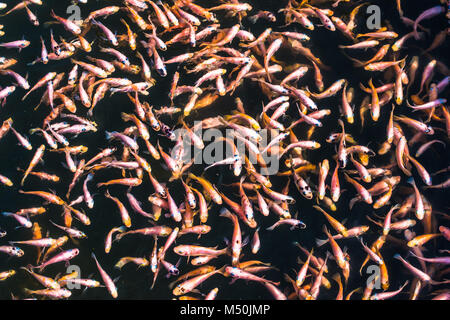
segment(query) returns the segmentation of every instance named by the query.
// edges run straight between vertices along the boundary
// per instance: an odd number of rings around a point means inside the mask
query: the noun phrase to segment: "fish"
[[[57,74],[56,72],[49,72],[34,85],[25,95],[22,99],[22,101],[25,100],[28,95],[32,92],[46,84],[55,78]]]
[[[79,35],[82,32],[80,27],[69,19],[66,19],[56,15],[52,8],[50,13],[52,17],[58,21],[63,25],[65,29],[71,32],[75,35]]]
[[[415,38],[418,40],[419,38],[418,31],[417,33],[417,28],[419,24],[422,20],[431,18],[444,12],[444,7],[440,6],[435,6],[431,8],[426,10],[420,14],[414,22],[413,29]]]
[[[235,266],[239,264],[239,260],[242,248],[242,239],[241,230],[239,225],[238,218],[234,215],[228,210],[226,209],[222,209],[220,215],[220,216],[230,218],[233,223],[234,227],[232,240],[230,245],[232,253],[232,265]]]
[[[108,291],[113,298],[117,298],[118,296],[117,288],[116,287],[114,283],[107,273],[103,270],[96,257],[94,253],[91,254],[91,255],[94,260],[96,264],[103,281]]]

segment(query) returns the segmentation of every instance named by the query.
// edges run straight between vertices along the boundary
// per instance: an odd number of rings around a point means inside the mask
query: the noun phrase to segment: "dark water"
[[[134,265],[127,265],[120,271],[112,267],[122,256],[149,257],[154,243],[152,237],[128,236],[114,244],[110,255],[104,254],[104,239],[109,230],[122,224],[117,208],[113,202],[103,196],[104,189],[95,190],[96,183],[120,177],[120,170],[112,169],[96,173],[90,190],[96,194],[94,210],[88,210],[84,204],[76,206],[85,210],[93,223],[87,227],[74,220],[74,226],[88,234],[88,239],[66,244],[65,248],[80,247],[80,255],[70,262],[81,267],[83,279],[89,276],[101,280],[90,254],[95,252],[102,266],[116,282],[121,299],[169,299],[173,297],[162,269],[154,289],[150,290],[153,275],[148,268],[137,269]],[[326,222],[322,215],[312,208],[312,202],[301,198],[292,182],[290,192],[298,201],[289,208],[307,225],[307,229],[290,231],[285,225],[274,231],[264,230],[278,219],[274,213],[267,217],[258,216],[262,248],[255,257],[246,246],[243,260],[256,259],[270,263],[280,270],[265,273],[266,278],[281,282],[280,289],[292,288],[282,279],[285,272],[293,278],[298,270],[297,257],[306,258],[292,243],[296,241],[308,249],[315,247],[315,238],[324,238],[322,227]],[[49,71],[69,72],[69,61],[51,62],[47,65],[26,66],[40,54],[40,34],[48,41],[50,27],[58,35],[69,36],[60,25],[45,25],[44,21],[51,21],[48,9],[53,8],[57,14],[63,16],[70,1],[53,0],[32,8],[42,23],[37,29],[29,23],[24,10],[0,19],[0,24],[4,24],[6,33],[0,41],[13,41],[24,37],[33,43],[21,52],[19,63],[12,69],[21,74],[27,74],[32,85]],[[326,88],[339,78],[347,78],[351,87],[358,88],[360,82],[366,85],[371,74],[356,69],[337,47],[348,42],[338,31],[332,33],[318,26],[314,32],[305,32],[311,36],[309,47],[331,70],[323,73]],[[17,191],[22,174],[17,168],[26,168],[34,153],[19,146],[11,133],[0,141],[0,173],[11,178],[16,183],[13,188],[0,187],[0,211],[16,211],[20,208],[42,206],[42,201],[36,197],[19,195]],[[120,118],[120,112],[133,112],[133,105],[124,94],[116,94],[111,98],[105,98],[94,109],[94,119],[99,126],[98,132],[83,134],[72,140],[70,144],[90,146],[84,158],[89,159],[107,145],[103,131],[121,131],[128,126]],[[15,129],[22,133],[40,125],[48,112],[48,107],[41,107],[36,113],[32,110],[39,102],[42,90],[32,94],[25,102],[20,102],[24,91],[18,88],[0,111],[0,122],[13,115]],[[190,121],[218,114],[227,114],[234,108],[233,99],[240,96],[249,115],[255,116],[261,107],[261,101],[268,102],[255,83],[246,80],[233,97],[222,97],[209,107],[193,114]],[[214,287],[219,287],[219,299],[271,299],[270,293],[258,283],[249,283],[239,280],[232,285],[223,276],[215,276],[200,287],[201,292],[206,293]],[[364,203],[357,203],[350,212],[347,204],[354,194],[353,188],[341,181],[341,187],[348,190],[343,193],[334,216],[340,221],[345,220],[347,228],[364,224],[371,225],[371,230],[363,239],[371,244],[378,236],[378,229],[365,218],[374,211]],[[73,175],[62,166],[65,157],[61,154],[46,152],[45,163],[38,169],[60,176],[62,182],[55,184],[47,183],[30,176],[24,190],[53,190],[62,197],[66,192]],[[385,126],[388,116],[387,106],[382,109],[380,120],[375,124],[367,118],[365,129],[359,126],[358,105],[364,97],[356,95],[355,126],[345,126],[361,145],[367,145],[375,150],[384,140]],[[339,130],[337,123],[339,98],[320,101],[320,108],[330,108],[334,113],[323,122],[324,126],[314,133],[313,138],[322,143],[320,150],[307,152],[304,157],[316,164],[335,153],[334,146],[326,144],[324,140],[330,133]],[[224,237],[231,238],[233,226],[228,219],[218,217],[219,207],[215,204],[210,208],[208,223],[214,230],[197,241],[197,236],[186,235],[179,239],[178,244],[197,244],[224,247]],[[358,287],[365,287],[368,274],[359,275],[358,271],[365,256],[357,239],[339,241],[341,247],[346,247],[351,259],[351,272],[345,294]],[[388,267],[391,287],[394,291],[411,277],[392,256],[397,252],[405,256],[407,250],[388,243],[383,248],[382,253]],[[23,297],[23,288],[38,289],[40,285],[24,272],[20,271],[13,278],[0,283],[0,299],[8,299],[13,295]],[[141,101],[147,101],[157,109],[168,103],[167,94],[172,75],[177,67],[172,65],[168,67],[168,77],[162,78],[153,72],[157,83]],[[411,30],[401,23],[393,1],[369,1],[381,7],[382,26],[389,26],[402,36]],[[428,47],[436,33],[449,25],[442,16],[422,24],[433,31],[423,42],[407,41],[408,48],[400,53],[412,57]],[[235,190],[221,185],[237,181],[227,167],[210,169],[205,176],[235,201],[240,201]],[[420,159],[430,173],[448,166],[449,152],[437,146]],[[47,221],[51,220],[62,225],[61,208],[49,205],[44,215],[32,219],[53,236],[64,235]],[[35,263],[36,256],[34,248],[23,246],[25,257],[8,259],[4,254],[0,256],[0,271]],[[12,240],[30,239],[31,230],[15,229],[16,222],[8,218],[0,217],[0,226],[8,232],[8,236],[0,240],[0,246]],[[426,10],[440,1],[404,1],[404,15],[413,19]],[[436,211],[445,212],[449,205],[448,193],[443,190],[423,192]],[[111,299],[104,287],[83,291],[73,290],[72,299]],[[152,211],[146,199],[154,190],[145,178],[144,183],[131,192],[143,203],[144,210]],[[286,5],[286,1],[249,1],[255,8],[275,12]],[[88,5],[80,4],[83,18],[96,8],[121,2],[115,1],[89,1]],[[432,56],[447,65],[449,48],[447,41],[443,46],[431,52]],[[168,175],[156,160],[150,159],[154,176],[160,181],[167,181]],[[181,184],[177,181],[169,184],[169,189],[178,204],[182,201],[183,191]],[[436,249],[448,249],[448,242],[438,238],[426,253],[426,256],[438,255]],[[268,25],[264,21],[251,25],[244,21],[243,27],[259,35]],[[297,24],[282,29],[282,16],[277,14],[278,22],[272,26],[274,30],[305,31]],[[114,15],[105,22],[113,31],[124,32],[123,26]],[[126,203],[125,187],[111,186],[110,193]],[[47,268],[44,274],[53,277],[66,270],[61,263]],[[357,32],[369,32],[365,27],[366,16],[364,7],[359,13]],[[131,212],[133,228],[148,226],[146,219]],[[320,299],[334,298],[338,290],[334,282],[330,290],[321,289]],[[186,47],[178,45],[161,55],[166,59],[184,52]],[[155,146],[158,139],[166,150],[174,145],[165,138],[154,135],[151,141]],[[338,16],[350,12],[353,6],[343,2],[334,12]],[[270,177],[276,191],[286,184],[286,178]],[[385,165],[391,162],[390,156],[378,157],[372,160],[377,165]],[[230,262],[228,257],[220,257],[210,263],[218,267]],[[33,146],[38,146],[44,141],[40,135],[28,136]],[[182,273],[193,270],[184,257],[179,266]],[[17,57],[17,51],[2,48],[0,56]],[[175,264],[180,258],[170,250],[165,259]],[[286,55],[294,63],[308,63],[304,57]],[[324,258],[329,246],[314,249],[317,255]],[[164,115],[161,120],[171,126],[177,124],[175,119]],[[355,56],[364,60],[372,56],[374,52],[369,50]],[[284,120],[288,122],[298,116],[292,107]],[[82,193],[80,181],[72,192],[72,199]],[[425,56],[420,57],[420,71],[431,60]],[[191,170],[196,174],[201,174],[204,166],[196,165]],[[245,236],[253,236],[253,231],[241,224]],[[8,85],[10,77],[0,77],[0,86]],[[411,115],[405,106],[398,107],[396,112]],[[399,190],[394,195],[393,202],[405,198]],[[303,80],[314,89],[311,73]],[[330,276],[339,271],[334,263],[330,263]],[[437,215],[438,225],[448,225],[448,221]],[[424,288],[421,298],[429,298],[430,288]],[[175,227],[171,220],[161,217],[165,225]],[[89,32],[88,40],[102,41],[95,38],[95,32]],[[182,84],[189,84],[197,79],[185,77]],[[307,130],[297,129],[296,134],[300,139]],[[446,139],[442,132],[437,131],[435,139]],[[223,26],[233,25],[236,21],[228,18]],[[382,217],[389,208],[385,207],[376,213]],[[413,230],[419,234],[423,232],[419,223]],[[380,85],[381,76],[376,74],[374,83]],[[130,80],[138,81],[139,77],[127,76]],[[81,53],[74,56],[76,60],[86,54]],[[405,299],[408,295],[402,294],[398,298]],[[414,85],[410,92],[418,92]],[[439,80],[444,77],[440,74],[435,78]],[[406,130],[408,139],[412,131]],[[90,56],[102,56],[94,52]],[[180,99],[180,107],[186,102]],[[200,5],[210,1],[199,1]],[[315,175],[310,182],[315,183]]]

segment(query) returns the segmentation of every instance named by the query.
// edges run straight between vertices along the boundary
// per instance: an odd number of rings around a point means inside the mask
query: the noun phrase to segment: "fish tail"
[[[119,232],[125,232],[127,230],[126,226],[122,226],[117,229]]]

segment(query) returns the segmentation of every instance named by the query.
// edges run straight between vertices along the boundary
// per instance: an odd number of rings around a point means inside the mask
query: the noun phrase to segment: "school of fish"
[[[445,63],[433,57],[433,51],[444,45],[450,29],[430,32],[426,27],[428,20],[448,16],[446,1],[438,2],[415,18],[404,15],[401,0],[391,0],[409,33],[397,34],[385,21],[379,30],[368,30],[360,19],[370,1],[280,1],[280,10],[272,12],[257,9],[258,1],[222,0],[207,1],[187,0],[156,1],[145,0],[95,1],[96,9],[82,20],[74,20],[46,5],[46,0],[0,2],[0,17],[27,14],[30,29],[46,23],[48,32],[40,35],[40,43],[8,38],[8,25],[0,25],[0,79],[4,84],[0,89],[0,153],[7,153],[3,141],[18,141],[28,165],[17,169],[16,176],[3,176],[0,162],[0,193],[12,190],[23,199],[23,207],[0,209],[0,258],[9,261],[31,256],[35,263],[0,271],[0,288],[8,288],[8,280],[23,272],[37,284],[11,293],[12,299],[68,299],[73,295],[68,283],[92,290],[106,290],[112,298],[121,298],[121,288],[114,279],[122,273],[146,270],[153,281],[140,283],[151,291],[165,276],[175,278],[166,290],[176,299],[226,299],[213,279],[228,277],[232,287],[237,279],[263,286],[274,299],[316,300],[326,291],[338,300],[429,299],[449,300],[450,229],[448,207],[434,208],[428,196],[439,191],[443,197],[450,186],[449,167],[430,173],[423,164],[424,157],[439,153],[448,159],[450,116],[447,99],[450,72]],[[184,159],[183,138],[200,151],[208,144],[196,131],[211,129],[233,129],[235,139],[222,138],[234,154],[208,166]],[[261,261],[258,252],[271,241],[271,233],[298,233],[298,242],[284,244],[297,254],[298,268],[274,277],[279,267],[271,261]],[[319,48],[308,45],[320,30],[339,40],[339,51],[366,80],[331,77],[333,66],[321,57]],[[26,112],[45,112],[40,126],[15,129],[15,115],[5,118],[1,113],[13,96],[19,97],[18,111],[35,95],[41,102]],[[111,220],[101,221],[110,231],[103,235],[105,252],[95,252],[83,243],[95,230],[94,218],[99,210],[99,197],[114,204]],[[108,132],[94,119],[97,108],[121,95],[130,103],[120,105],[123,130]],[[105,264],[105,257],[123,244],[126,238],[153,243],[153,249],[140,256],[133,247],[113,265]],[[80,253],[89,255],[98,273],[82,277],[76,272],[66,273],[64,264],[75,264]],[[309,227],[304,218],[313,213],[321,231],[316,235],[316,247],[304,246],[301,236]],[[355,134],[375,125],[383,130],[384,142],[367,145]],[[206,234],[217,232],[218,224],[209,224],[213,216],[232,233],[219,236],[228,240],[212,246],[202,241]],[[281,165],[276,175],[264,174],[264,156],[275,155]],[[102,151],[76,141],[87,134],[106,141]],[[393,267],[402,269],[408,280],[393,288],[390,273]],[[28,228],[28,238],[10,238],[10,228]],[[245,88],[251,88],[263,98],[248,106]],[[259,145],[263,129],[276,132],[267,145]],[[421,55],[409,56],[405,44],[423,47]],[[257,163],[237,151],[237,141],[244,144]],[[374,278],[362,270],[373,264],[381,271]],[[53,165],[69,173],[72,179],[64,179],[55,173]],[[34,52],[37,59],[24,62],[21,51]],[[365,212],[356,225],[348,210]],[[17,64],[30,70],[29,78],[13,70]],[[361,287],[348,287],[348,279],[360,277]],[[230,184],[220,183],[214,173],[226,174]],[[154,90],[164,78],[169,79],[169,88]],[[352,262],[352,255],[367,257],[361,265]],[[47,73],[31,72],[36,65],[45,65]],[[48,22],[38,20],[45,10],[53,19]],[[152,102],[154,96],[163,96],[165,104],[157,105]],[[44,161],[57,153],[60,161],[54,164]],[[187,136],[175,136],[175,129],[182,128]],[[42,188],[29,188],[30,182],[41,182]],[[397,253],[386,255],[385,247],[394,247]],[[146,193],[146,199],[136,194],[138,187]],[[260,33],[252,32],[247,26],[259,26]],[[45,226],[35,221],[47,215]],[[321,151],[331,145],[332,155]],[[230,97],[234,104],[219,104]],[[347,239],[354,246],[351,251],[346,248]],[[80,7],[90,2],[75,1]],[[344,192],[351,201],[341,200]]]

